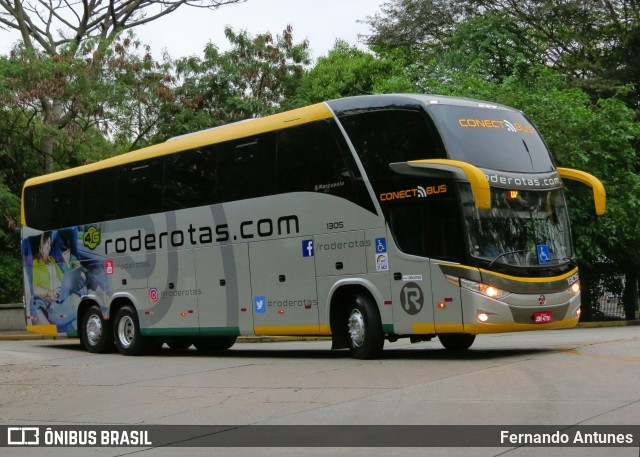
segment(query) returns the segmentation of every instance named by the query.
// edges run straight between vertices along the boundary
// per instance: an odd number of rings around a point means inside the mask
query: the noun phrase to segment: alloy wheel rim
[[[97,345],[101,338],[103,330],[102,326],[102,322],[98,315],[92,314],[87,321],[86,326],[86,333],[88,341],[91,346]]]
[[[131,346],[135,338],[135,326],[133,320],[130,316],[125,316],[118,322],[118,338],[122,347],[127,348]]]
[[[361,348],[364,343],[365,337],[365,327],[364,318],[362,314],[358,309],[353,309],[349,317],[348,328],[350,337],[353,347]]]

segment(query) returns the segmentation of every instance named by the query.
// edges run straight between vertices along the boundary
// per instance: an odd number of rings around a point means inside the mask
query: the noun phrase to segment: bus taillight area
[[[580,290],[576,271],[556,278],[547,278],[548,282],[526,281],[516,278],[508,278],[504,276],[493,276],[501,280],[492,284],[460,278],[461,299],[463,310],[464,328],[466,333],[481,334],[533,330],[568,328],[575,326],[580,318]],[[488,272],[480,272],[484,276],[488,276]]]

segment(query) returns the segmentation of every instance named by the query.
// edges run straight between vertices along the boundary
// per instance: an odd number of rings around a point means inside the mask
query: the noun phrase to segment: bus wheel
[[[140,330],[137,314],[134,308],[129,305],[125,305],[117,311],[114,323],[114,338],[118,351],[124,355],[139,355],[147,351],[149,341],[142,336]]]
[[[474,341],[476,336],[471,334],[439,334],[438,337],[441,343],[446,350],[454,352],[467,350],[472,345]]]
[[[100,309],[97,305],[92,305],[83,315],[80,330],[80,340],[87,351],[94,353],[103,353],[108,351],[113,345],[113,337],[110,326],[110,322],[104,319]]]
[[[354,299],[348,313],[347,328],[350,352],[355,359],[371,359],[379,357],[383,349],[384,341],[384,335],[382,329],[381,320],[378,311],[373,303],[366,297],[358,294]]]
[[[223,350],[227,350],[234,345],[237,339],[237,336],[217,336],[219,337],[199,338],[195,340],[194,345],[198,350],[203,352],[210,353]]]

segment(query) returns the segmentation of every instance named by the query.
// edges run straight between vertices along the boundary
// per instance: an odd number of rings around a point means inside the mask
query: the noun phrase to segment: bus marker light
[[[183,317],[184,317],[188,314],[186,312],[182,312],[179,314]]]
[[[445,297],[447,298],[444,298],[444,302],[453,302],[453,298],[449,297]]]
[[[489,317],[488,315],[484,313],[479,313],[477,317],[478,321],[483,322],[484,322],[488,321]]]
[[[241,308],[241,312],[247,312],[247,308]]]
[[[437,305],[438,308],[442,309],[446,308],[446,303],[444,302],[439,302]]]
[[[384,301],[384,305],[388,305],[388,306],[392,305],[392,301]]]
[[[279,315],[280,314],[284,314],[284,310],[280,309],[282,310],[278,310]]]
[[[581,314],[581,308],[579,308],[581,307],[577,308],[575,312],[576,316],[578,316],[578,318]]]
[[[580,286],[579,282],[576,282],[571,285],[570,290],[572,293],[576,294],[580,292]]]

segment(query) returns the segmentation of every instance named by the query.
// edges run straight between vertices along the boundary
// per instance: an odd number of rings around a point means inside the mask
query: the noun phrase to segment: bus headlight
[[[486,296],[490,298],[498,300],[504,298],[510,293],[494,286],[465,279],[460,278],[460,282],[461,286],[469,290]]]
[[[570,291],[573,295],[577,295],[580,291],[580,285],[578,281],[576,281],[571,285],[569,289]]]

